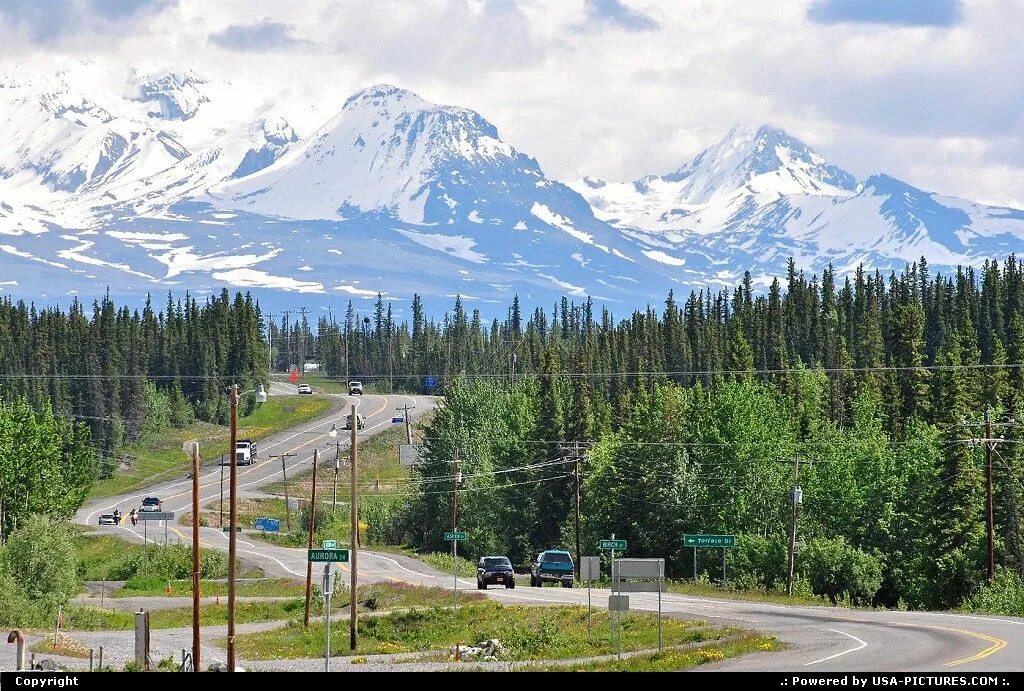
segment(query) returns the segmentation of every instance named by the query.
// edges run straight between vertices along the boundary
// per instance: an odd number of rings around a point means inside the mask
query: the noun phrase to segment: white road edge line
[[[829,631],[840,634],[858,642],[859,646],[832,655],[821,659],[806,663],[804,666],[809,666],[834,659],[845,655],[849,653],[857,651],[867,647],[867,643],[854,635],[835,629],[829,629]]]

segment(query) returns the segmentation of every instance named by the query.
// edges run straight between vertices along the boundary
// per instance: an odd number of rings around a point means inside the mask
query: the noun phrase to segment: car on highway
[[[348,382],[349,395],[363,395],[363,385],[361,381],[357,381],[353,380]]]
[[[162,508],[162,501],[156,497],[145,497],[142,502],[139,511],[142,512],[159,512]]]
[[[357,429],[362,430],[365,426],[365,417],[361,414],[357,414],[356,419]],[[344,424],[343,429],[348,430],[352,430],[352,415],[346,415]]]
[[[515,589],[515,574],[510,560],[505,556],[487,556],[480,558],[477,568],[477,589],[486,589],[488,585],[503,585],[507,589]]]
[[[98,525],[118,525],[118,521],[114,514],[110,513],[101,514],[98,519]]]
[[[307,384],[299,384],[297,388],[299,394],[314,394],[311,386]]]
[[[551,549],[539,553],[531,568],[530,585],[536,587],[541,587],[546,582],[552,582],[561,583],[563,587],[572,588],[574,578],[574,565],[570,553],[564,550]]]

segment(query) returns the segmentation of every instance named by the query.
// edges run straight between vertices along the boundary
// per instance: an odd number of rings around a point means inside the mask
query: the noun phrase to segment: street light
[[[230,387],[230,456],[231,460],[229,485],[230,503],[229,514],[228,595],[227,612],[228,622],[227,645],[227,666],[229,672],[235,672],[235,615],[236,565],[237,474],[237,459],[236,455],[237,433],[237,413],[238,401],[242,395],[255,395],[257,403],[265,403],[268,397],[264,387],[261,383],[257,390],[240,393],[236,383]]]

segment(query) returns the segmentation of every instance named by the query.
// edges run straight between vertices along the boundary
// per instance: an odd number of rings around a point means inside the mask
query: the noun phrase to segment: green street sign
[[[625,551],[627,548],[627,541],[622,539],[604,539],[599,542],[599,549],[606,550]]]
[[[347,563],[349,560],[349,549],[310,549],[308,552],[308,561],[313,562],[334,562]]]
[[[222,528],[222,532],[228,533],[232,531],[230,526],[223,526]],[[235,532],[241,532],[243,527],[239,526],[235,526]]]
[[[461,531],[453,532],[449,531],[444,533],[444,541],[463,541],[467,539],[467,534],[465,531]]]
[[[323,549],[337,549],[337,541],[332,539],[328,540],[324,540],[322,544]]]
[[[730,548],[735,547],[736,543],[735,535],[723,535],[697,534],[695,535],[684,535],[684,546],[699,548],[703,547],[714,548]]]

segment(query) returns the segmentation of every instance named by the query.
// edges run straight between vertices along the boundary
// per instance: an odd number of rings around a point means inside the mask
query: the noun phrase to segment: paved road
[[[354,403],[365,418],[365,428],[359,432],[359,438],[364,439],[392,427],[391,419],[398,407],[409,405],[411,419],[416,420],[437,405],[434,397],[398,395],[383,396],[371,395],[351,397],[330,395],[331,407],[326,414],[301,426],[260,441],[258,445],[258,460],[253,466],[239,466],[237,481],[240,495],[281,479],[281,462],[270,455],[296,454],[286,461],[289,474],[311,466],[315,448],[319,448],[323,457],[332,458],[339,444],[343,459],[347,454],[350,432],[340,429],[342,420]],[[95,527],[99,516],[118,507],[124,515],[133,507],[139,507],[143,498],[154,495],[163,501],[163,510],[181,514],[192,510],[192,480],[184,476],[178,480],[166,481],[141,490],[89,502],[76,513],[76,523]],[[239,556],[261,567],[268,573],[296,577],[305,577],[305,551],[270,547],[242,536],[237,540]],[[98,528],[136,541],[163,542],[166,533],[169,542],[191,541],[191,529],[171,522],[141,521],[137,526],[125,525]],[[200,475],[200,503],[204,505],[219,498],[221,467],[214,461],[203,466]],[[202,528],[201,543],[204,547],[227,550],[227,534],[216,528]],[[340,431],[336,440],[327,435],[336,422]],[[225,468],[225,493],[227,483]]]
[[[661,603],[663,611],[672,615],[698,618],[771,632],[790,645],[787,651],[749,655],[701,669],[793,671],[933,671],[956,672],[983,671],[1024,671],[1024,619],[939,613],[862,611],[839,608],[794,606],[664,594]],[[280,464],[267,458],[270,453],[296,452],[288,469],[310,465],[314,448],[334,447],[326,433],[352,399],[336,396],[331,411],[322,418],[261,443],[259,464],[239,470],[239,490],[251,490],[279,478]],[[361,583],[387,580],[445,587],[453,586],[453,577],[437,571],[416,560],[399,555],[360,551],[358,565]],[[149,494],[162,497],[168,510],[187,511],[191,503],[190,482],[184,479],[120,497],[94,502],[79,511],[78,522],[94,525],[98,514],[119,506],[123,512]],[[238,542],[240,556],[262,567],[270,575],[305,577],[306,551],[270,545],[241,536]],[[356,400],[368,423],[361,436],[370,436],[388,427],[395,408],[413,399],[416,404],[415,415],[423,415],[434,403],[433,398],[369,395]],[[490,589],[488,595],[502,602],[527,604],[587,604],[586,589],[516,587],[513,591]],[[204,503],[214,498],[219,490],[219,469],[215,465],[202,473],[201,495]],[[228,537],[218,530],[203,529],[202,545],[226,551]],[[657,611],[657,594],[632,593],[632,609]],[[590,595],[596,607],[607,601],[608,591],[596,589]],[[143,539],[142,524],[137,527],[108,528],[132,533],[134,539]],[[475,589],[475,581],[459,578],[459,589]],[[150,540],[164,538],[161,528],[149,533]],[[190,540],[175,526],[171,533]]]

